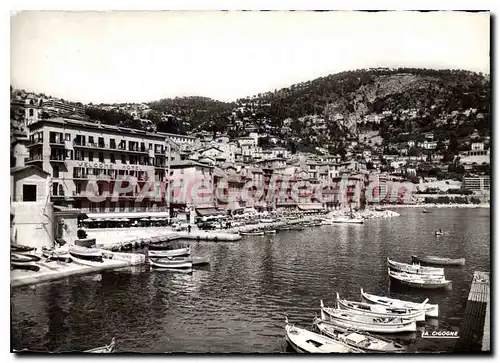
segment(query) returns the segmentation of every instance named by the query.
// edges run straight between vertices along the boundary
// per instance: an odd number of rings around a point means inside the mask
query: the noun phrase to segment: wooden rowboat
[[[299,353],[364,353],[364,351],[350,346],[338,340],[335,340],[323,335],[318,334],[305,329],[299,328],[289,324],[288,320],[286,317],[285,334],[286,340],[295,351]]]
[[[103,262],[103,258],[101,249],[93,248],[89,248],[77,246],[73,246],[69,248],[69,252],[72,257],[79,259],[90,261]]]
[[[403,300],[388,298],[389,297],[378,296],[366,293],[365,293],[361,287],[361,295],[362,299],[373,304],[376,304],[389,307],[401,308],[414,309],[420,309],[425,310],[425,316],[433,318],[437,318],[439,314],[439,304],[428,304],[428,298],[422,303],[417,303]]]
[[[26,253],[34,251],[36,249],[33,247],[27,246],[15,244],[11,244],[11,252],[24,253]]]
[[[56,261],[70,262],[72,259],[70,254],[68,250],[62,250],[52,249],[44,247],[42,247],[42,254],[45,258]]]
[[[313,323],[322,334],[334,339],[342,342],[354,348],[360,349],[368,353],[396,353],[403,352],[407,349],[404,346],[397,343],[392,340],[370,334],[365,332],[341,329],[318,318],[315,318]]]
[[[409,287],[421,288],[432,289],[436,289],[447,288],[451,286],[451,281],[445,279],[444,275],[420,275],[395,272],[391,271],[388,267],[388,273],[391,280],[392,281],[396,282]]]
[[[276,234],[276,230],[266,230],[265,229],[264,234]]]
[[[192,269],[193,262],[191,258],[176,257],[171,257],[167,258],[149,258],[148,260],[151,266],[158,268],[175,269]]]
[[[19,262],[11,261],[11,268],[13,269],[24,270],[39,271],[40,269],[39,265],[38,267],[34,262]]]
[[[465,265],[465,258],[452,259],[450,258],[445,258],[434,256],[430,256],[418,257],[412,254],[411,259],[412,257],[412,262],[419,263],[427,265],[450,266],[460,266]]]
[[[444,275],[444,269],[442,268],[430,267],[422,266],[419,264],[409,264],[398,262],[391,260],[388,256],[387,260],[388,266],[392,269],[400,272],[404,272],[413,274],[432,275]]]
[[[108,345],[96,348],[90,349],[83,352],[85,353],[96,353],[100,354],[111,353],[115,350],[115,339],[113,336],[111,343]]]
[[[253,232],[240,232],[240,235],[245,236],[260,236],[264,235],[264,232],[262,231],[257,231]]]
[[[25,254],[11,253],[11,262],[21,263],[36,262],[41,260],[41,258],[35,255],[29,254]]]
[[[148,256],[155,257],[172,257],[185,256],[189,256],[191,252],[190,251],[190,247],[185,248],[176,249],[168,250],[155,250],[149,249],[148,252]]]
[[[321,303],[321,320],[325,321],[343,328],[358,330],[376,333],[392,333],[415,332],[417,328],[415,319],[404,319],[400,317],[379,317],[362,315],[351,312],[352,311],[324,307],[322,300]]]
[[[420,321],[425,321],[425,311],[422,309],[413,309],[401,308],[387,307],[380,305],[376,305],[367,303],[351,301],[343,299],[340,299],[338,292],[337,295],[337,308],[346,310],[351,311],[358,314],[369,316],[382,317],[399,317],[410,320],[414,318],[417,322]]]

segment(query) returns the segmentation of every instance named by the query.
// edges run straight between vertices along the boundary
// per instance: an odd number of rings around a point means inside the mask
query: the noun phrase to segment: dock
[[[459,337],[455,347],[455,352],[471,353],[484,352],[490,352],[490,281],[488,272],[475,271],[473,277],[471,287],[465,309],[465,313],[460,330]]]

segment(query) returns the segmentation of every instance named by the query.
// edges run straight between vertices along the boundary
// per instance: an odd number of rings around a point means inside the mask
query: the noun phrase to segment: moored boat
[[[169,250],[160,250],[148,249],[148,256],[155,257],[172,257],[189,256],[191,252],[190,251],[190,247],[186,247],[188,248],[173,249]]]
[[[422,212],[423,213],[432,213],[429,211],[424,209]]]
[[[89,261],[102,262],[103,262],[102,250],[101,249],[93,248],[89,248],[77,246],[73,246],[69,248],[69,252],[71,256],[75,258]]]
[[[281,226],[283,227],[279,227],[278,230],[281,231],[285,231],[290,230],[290,227],[288,226]]]
[[[34,262],[21,262],[11,261],[11,268],[13,269],[28,270],[35,271],[39,271],[40,269],[39,265],[38,267]]]
[[[345,299],[340,299],[338,292],[337,295],[337,308],[346,310],[351,311],[358,314],[369,316],[382,317],[400,317],[406,319],[414,319],[418,322],[419,321],[425,321],[425,311],[421,309],[395,308],[361,302],[350,301]]]
[[[434,256],[426,256],[420,257],[413,255],[410,257],[412,258],[412,262],[424,264],[428,265],[451,266],[461,266],[465,265],[465,258],[452,259],[450,258],[445,258]]]
[[[260,236],[264,235],[264,232],[262,231],[254,231],[250,232],[240,232],[240,235],[245,236]]]
[[[420,309],[424,310],[427,317],[433,318],[437,318],[439,314],[439,304],[428,304],[428,298],[422,303],[417,303],[403,300],[395,299],[387,297],[374,295],[364,292],[362,287],[361,289],[361,295],[362,299],[373,304],[383,305],[383,306],[399,308],[414,309]]]
[[[29,254],[23,254],[15,253],[11,253],[11,262],[21,263],[36,262],[41,260],[41,258],[35,255]]]
[[[388,266],[392,269],[400,272],[404,272],[413,274],[432,275],[444,275],[444,270],[445,269],[441,268],[422,266],[419,264],[408,264],[394,261],[387,257]]]
[[[445,279],[444,275],[423,275],[409,274],[401,272],[395,272],[388,268],[388,273],[391,280],[399,283],[406,286],[410,287],[430,289],[434,289],[447,288],[451,286],[451,281]]]
[[[318,334],[302,328],[299,328],[293,325],[289,324],[288,320],[286,317],[285,334],[286,340],[295,351],[299,353],[364,353],[364,351],[350,346],[340,341],[332,339],[326,336]]]
[[[339,328],[334,325],[315,317],[313,323],[321,333],[335,340],[337,340],[355,348],[360,349],[368,353],[398,353],[403,352],[407,349],[402,345],[397,343],[389,339],[378,336],[372,335],[368,333],[360,331],[355,331]]]
[[[166,258],[149,258],[148,260],[151,266],[158,268],[175,269],[192,269],[193,263],[192,258],[174,257],[170,257]]]
[[[107,353],[112,353],[115,349],[115,339],[113,336],[111,343],[108,345],[106,345],[101,347],[90,349],[83,352],[85,353],[102,353],[100,354]]]
[[[28,246],[21,245],[15,244],[11,244],[11,252],[22,253],[26,253],[33,252],[36,248]]]
[[[265,229],[264,234],[276,234],[276,230],[266,230]]]
[[[59,250],[45,247],[42,247],[42,254],[45,258],[56,261],[69,262],[72,260],[71,256],[68,250],[64,249]]]
[[[332,217],[331,222],[333,224],[362,224],[364,223],[363,219],[354,217],[344,216],[340,216],[338,217]]]
[[[435,231],[434,233],[436,236],[440,236],[445,234],[445,232],[440,231]]]
[[[417,328],[415,319],[404,319],[400,317],[382,317],[368,316],[354,313],[350,311],[324,307],[322,300],[321,302],[321,319],[338,326],[344,328],[359,330],[377,333],[392,333],[415,332]]]
[[[297,231],[302,231],[306,228],[304,226],[300,225],[293,225],[295,226],[291,226],[290,229],[290,230]]]

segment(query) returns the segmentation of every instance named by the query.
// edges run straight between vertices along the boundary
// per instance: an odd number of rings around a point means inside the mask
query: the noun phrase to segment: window
[[[94,140],[93,136],[89,136],[89,144],[94,144]]]
[[[70,150],[66,149],[65,154],[66,159],[69,160],[73,160],[73,150]]]
[[[111,153],[110,156],[110,161],[111,163],[115,163],[115,157],[113,153]]]
[[[99,162],[102,162],[100,163],[104,162],[104,156],[103,152],[99,152],[98,154],[99,158]]]
[[[58,195],[60,196],[64,196],[64,190],[63,185],[59,184],[58,191],[59,192]]]
[[[151,143],[149,143],[149,150],[152,150],[153,146],[153,144]]]
[[[143,142],[141,142],[140,147],[141,151],[145,151],[145,143]]]
[[[75,188],[77,196],[78,195],[81,193],[82,185],[81,183],[75,183]]]
[[[116,149],[115,139],[110,139],[110,148],[112,149]]]
[[[23,185],[23,202],[36,202],[37,198],[36,199],[37,193],[37,189],[36,185],[32,185],[27,184]]]
[[[91,151],[88,152],[88,157],[89,161],[93,161],[93,152]]]
[[[33,109],[29,109],[29,116],[32,117],[34,116],[34,110]]]
[[[75,150],[75,160],[80,161],[84,160],[83,159],[82,154],[80,150]]]
[[[126,164],[126,156],[125,154],[121,154],[121,162],[122,164]]]
[[[65,139],[66,141],[70,141],[71,139],[71,134],[70,133],[66,133],[65,135]]]
[[[57,196],[58,190],[58,183],[53,183],[52,188],[52,194],[53,196]]]
[[[59,166],[55,165],[53,168],[53,176],[54,178],[58,178],[60,177],[59,174]]]
[[[104,143],[104,139],[103,137],[99,137],[98,139],[98,143],[99,147],[103,147],[105,146]]]

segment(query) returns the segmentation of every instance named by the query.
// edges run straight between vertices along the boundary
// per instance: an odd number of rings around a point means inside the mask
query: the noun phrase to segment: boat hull
[[[368,353],[399,353],[407,351],[405,347],[391,340],[379,336],[375,336],[364,332],[356,332],[344,329],[340,329],[333,325],[323,321],[320,319],[315,319],[314,324],[321,333],[333,339],[342,341],[346,344],[355,348],[360,349]],[[348,338],[351,333],[362,335],[374,344],[365,345],[358,344]]]
[[[42,249],[42,256],[51,260],[58,261],[66,262],[70,262],[72,258],[70,253],[65,251],[55,251],[48,249]]]
[[[74,247],[69,249],[69,251],[70,255],[74,258],[88,261],[99,262],[103,262],[102,250],[98,249],[93,249],[81,247]]]
[[[11,253],[11,262],[21,263],[36,262],[41,260],[41,258],[35,255],[29,254],[17,254]]]
[[[148,255],[152,257],[170,257],[189,256],[190,254],[190,248],[188,247],[189,248],[184,248],[172,250],[148,250]]]
[[[264,235],[264,232],[241,232],[240,235],[245,236],[260,236]]]
[[[409,287],[416,288],[430,289],[434,289],[451,288],[451,281],[444,279],[444,275],[437,278],[432,278],[431,276],[421,275],[415,275],[409,274],[392,272],[389,268],[388,271],[391,283],[394,283]]]
[[[363,220],[359,219],[332,219],[331,223],[334,224],[363,224],[364,222]]]
[[[318,334],[301,328],[298,328],[289,324],[286,324],[285,329],[285,338],[292,348],[299,353],[365,353],[358,349],[351,347],[346,344],[323,335]],[[320,343],[317,345],[313,343]]]
[[[193,264],[191,259],[178,259],[180,260],[172,259],[167,259],[163,258],[159,259],[149,258],[148,260],[151,266],[158,268],[173,269],[192,269]]]
[[[465,265],[465,258],[455,259],[442,259],[431,256],[420,257],[416,256],[412,255],[414,256],[411,256],[412,260],[412,262],[435,266],[461,266]]]
[[[40,269],[40,267],[36,265],[32,262],[16,262],[12,261],[11,263],[11,267],[14,269],[24,270],[39,271]]]
[[[421,266],[418,264],[411,264],[413,265],[393,261],[388,258],[387,261],[388,265],[391,269],[396,271],[414,274],[427,275],[444,275],[444,269],[440,268]]]
[[[374,304],[385,306],[403,308],[417,309],[421,309],[425,310],[426,317],[433,318],[437,318],[439,315],[439,305],[435,304],[426,304],[425,306],[421,303],[417,303],[401,300],[368,294],[361,290],[361,296],[364,301]]]
[[[326,308],[322,308],[321,313],[321,319],[330,323],[346,329],[352,329],[375,333],[393,333],[416,332],[417,328],[415,320],[394,319],[394,322],[378,323],[376,319],[385,319],[372,317],[374,318],[368,320],[357,318],[356,314],[338,314],[336,313],[332,314],[331,309]]]
[[[391,308],[385,307],[387,310],[387,312],[383,312],[367,311],[357,308],[351,306],[342,300],[338,301],[340,308],[348,311],[353,313],[367,316],[389,318],[401,318],[410,320],[413,319],[418,322],[422,322],[425,321],[425,311],[421,310],[415,310],[408,312],[404,312],[400,313],[394,312],[398,308]],[[406,309],[400,309],[403,310],[408,310]]]

